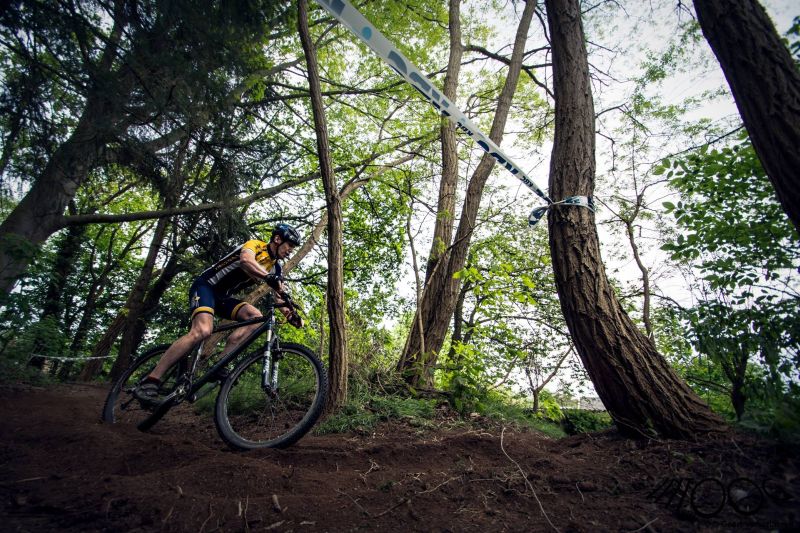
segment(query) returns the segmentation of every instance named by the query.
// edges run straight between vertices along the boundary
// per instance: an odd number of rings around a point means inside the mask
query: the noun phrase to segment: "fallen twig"
[[[380,469],[380,465],[379,465],[371,458],[369,458],[370,463],[370,467],[368,471],[364,472],[363,474],[359,474],[359,476],[362,480],[365,485],[367,485],[367,475],[373,471],[378,470]]]
[[[628,533],[636,533],[645,529],[651,529],[648,527],[659,519],[657,518],[654,519],[644,524],[641,528],[634,530],[633,530]]]
[[[206,519],[202,524],[200,530],[199,528],[199,533],[203,533],[205,527],[208,522],[213,516],[213,508],[210,502],[209,504],[209,515]]]
[[[171,517],[173,513],[174,509],[174,507],[175,506],[171,507],[164,519],[162,521],[162,525],[167,523]]]
[[[410,503],[410,498],[402,498],[398,503],[380,513],[376,515],[370,515],[371,518],[377,518],[385,515],[404,504],[409,503]]]
[[[246,533],[250,531],[249,522],[247,517],[247,513],[249,505],[249,495],[247,495],[246,498],[243,513],[243,522]]]
[[[526,484],[530,489],[539,506],[542,513],[552,528],[559,533],[560,531],[552,522],[547,514],[532,485],[528,479],[524,471],[518,463],[508,455],[503,446],[505,427],[503,427],[501,433],[500,444],[501,450],[504,454],[519,470]]]
[[[439,489],[441,487],[454,480],[458,479],[462,476],[455,476],[457,477],[452,477],[439,484],[432,488],[424,491],[414,493],[417,495],[429,493]]]
[[[362,506],[359,504],[357,500],[348,494],[336,488],[336,492],[345,496],[346,496],[351,499],[351,500],[362,512],[363,513],[368,516],[371,516],[369,512]]]

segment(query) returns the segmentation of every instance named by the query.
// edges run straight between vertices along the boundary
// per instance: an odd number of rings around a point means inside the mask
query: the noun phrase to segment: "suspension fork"
[[[277,395],[278,381],[278,360],[274,356],[273,351],[273,347],[277,345],[276,338],[273,337],[273,329],[271,328],[266,331],[266,342],[263,354],[262,379],[262,389],[271,396]]]

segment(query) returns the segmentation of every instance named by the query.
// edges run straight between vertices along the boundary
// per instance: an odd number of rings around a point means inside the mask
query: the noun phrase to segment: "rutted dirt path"
[[[0,531],[384,531],[800,531],[800,459],[794,450],[740,436],[729,436],[705,443],[662,441],[633,442],[608,433],[553,440],[538,434],[494,427],[445,429],[423,432],[400,423],[384,424],[372,435],[309,435],[291,449],[236,453],[229,451],[217,436],[210,417],[181,419],[169,415],[149,433],[100,423],[99,413],[107,389],[93,385],[64,385],[41,389],[25,386],[0,387]],[[764,500],[751,516],[739,515],[728,503],[713,517],[701,517],[691,508],[691,488],[707,478],[695,494],[697,508],[708,513],[719,499],[719,489],[742,477],[755,482],[759,489],[740,481],[730,491],[741,507],[755,509],[759,493]],[[686,480],[690,490],[679,506],[678,478]]]

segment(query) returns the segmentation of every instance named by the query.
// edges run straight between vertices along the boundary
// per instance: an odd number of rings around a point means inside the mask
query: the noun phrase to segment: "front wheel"
[[[138,357],[113,385],[107,397],[102,414],[103,421],[109,423],[119,423],[138,427],[143,430],[148,429],[166,413],[166,409],[155,410],[153,405],[148,405],[134,397],[133,393],[136,388],[154,368],[170,345],[160,345],[150,350]],[[184,357],[167,370],[162,380],[162,384],[159,392],[160,396],[167,396],[175,389],[178,378],[185,373],[186,362]]]
[[[234,370],[222,386],[215,406],[215,422],[221,438],[231,447],[241,450],[260,448],[285,448],[296,442],[311,429],[321,414],[327,390],[327,375],[321,362],[309,349],[297,344],[284,344],[272,354],[272,369],[267,369],[267,374],[277,372],[277,388],[263,385],[263,373],[266,360],[263,354],[259,353],[248,356]]]

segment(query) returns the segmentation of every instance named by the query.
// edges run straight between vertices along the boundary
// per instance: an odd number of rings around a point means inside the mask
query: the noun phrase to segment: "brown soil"
[[[99,422],[99,412],[107,390],[95,385],[66,385],[43,389],[22,386],[0,388],[0,531],[384,531],[797,531],[800,527],[798,456],[792,450],[737,434],[700,443],[668,441],[628,441],[611,432],[554,440],[538,434],[485,425],[453,427],[443,418],[439,431],[423,431],[401,423],[387,423],[372,435],[309,435],[290,449],[239,453],[230,452],[217,436],[211,418],[184,419],[168,416],[149,433]],[[746,478],[766,487],[763,503],[750,517],[739,514],[727,503],[716,516],[704,518],[690,508],[691,490],[684,501],[665,483],[684,478],[694,486],[708,477],[730,486],[741,507],[752,506],[762,492],[736,478]],[[721,494],[717,481],[707,480],[694,495],[697,508],[709,511]]]

